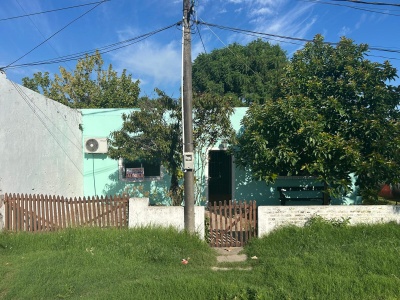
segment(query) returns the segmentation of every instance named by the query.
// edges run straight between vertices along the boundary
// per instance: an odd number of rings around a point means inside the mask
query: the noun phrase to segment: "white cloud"
[[[256,26],[256,31],[264,32],[272,34],[302,38],[308,33],[312,26],[317,20],[317,16],[312,15],[312,4],[303,4],[295,6],[291,9],[284,12],[279,10],[279,14],[274,18],[270,20],[263,18],[258,18],[253,20]]]
[[[178,42],[171,42],[167,44],[161,44],[154,41],[145,41],[134,46],[112,54],[112,60],[117,69],[127,69],[133,76],[141,81],[141,87],[150,90],[156,87],[162,88],[165,85],[175,84],[179,86],[181,71],[181,44]]]
[[[352,31],[349,27],[343,26],[339,32],[338,34],[340,37],[345,36],[346,36],[352,32]]]
[[[269,15],[273,14],[274,11],[270,8],[266,7],[265,7],[258,9],[254,9],[250,14],[250,16],[265,15]]]
[[[355,28],[356,30],[357,28],[357,30],[361,28],[362,24],[366,21],[367,17],[366,14],[362,14],[362,15],[358,22],[356,23]]]

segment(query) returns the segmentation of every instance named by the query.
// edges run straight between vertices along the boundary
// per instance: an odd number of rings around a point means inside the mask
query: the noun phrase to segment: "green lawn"
[[[215,251],[196,237],[170,229],[150,228],[127,230],[87,228],[41,234],[15,233],[0,233],[0,299],[217,299],[399,299],[400,291],[400,225],[394,224],[349,227],[340,223],[334,224],[316,219],[311,225],[305,228],[288,227],[280,229],[261,239],[255,239],[244,249],[248,257],[257,256],[257,258],[239,266],[252,266],[252,270],[211,271],[211,266],[217,266]],[[190,258],[187,266],[180,263],[183,258]]]

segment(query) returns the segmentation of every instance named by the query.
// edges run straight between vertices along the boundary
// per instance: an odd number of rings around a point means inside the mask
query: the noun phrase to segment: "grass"
[[[89,228],[39,234],[17,233],[0,233],[0,299],[342,299],[397,299],[400,294],[400,226],[396,224],[347,226],[340,222],[332,223],[317,219],[305,228],[287,227],[278,230],[265,237],[253,240],[244,250],[249,258],[256,255],[258,259],[235,265],[227,264],[217,264],[215,251],[196,237],[170,229],[148,228],[125,230]],[[211,271],[211,266],[232,267],[252,266],[252,270]],[[181,265],[181,260],[189,257],[189,264]]]

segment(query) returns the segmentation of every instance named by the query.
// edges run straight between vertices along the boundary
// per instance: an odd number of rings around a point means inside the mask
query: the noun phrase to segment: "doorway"
[[[232,200],[232,156],[223,150],[209,150],[208,181],[208,199],[209,203],[212,203],[227,200]]]

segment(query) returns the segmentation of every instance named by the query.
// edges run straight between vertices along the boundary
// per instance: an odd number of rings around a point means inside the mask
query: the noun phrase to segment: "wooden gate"
[[[253,237],[257,236],[257,212],[256,201],[251,201],[248,203],[244,202],[226,201],[220,202],[217,204],[216,202],[208,204],[206,215],[209,229],[206,235],[210,246],[215,247],[239,247],[243,246]]]
[[[63,197],[56,196],[5,194],[5,229],[12,231],[30,231],[34,232],[49,231],[70,227],[85,226],[114,227],[127,227],[128,201],[128,197],[122,197],[116,196],[112,197],[72,198],[68,199]]]

